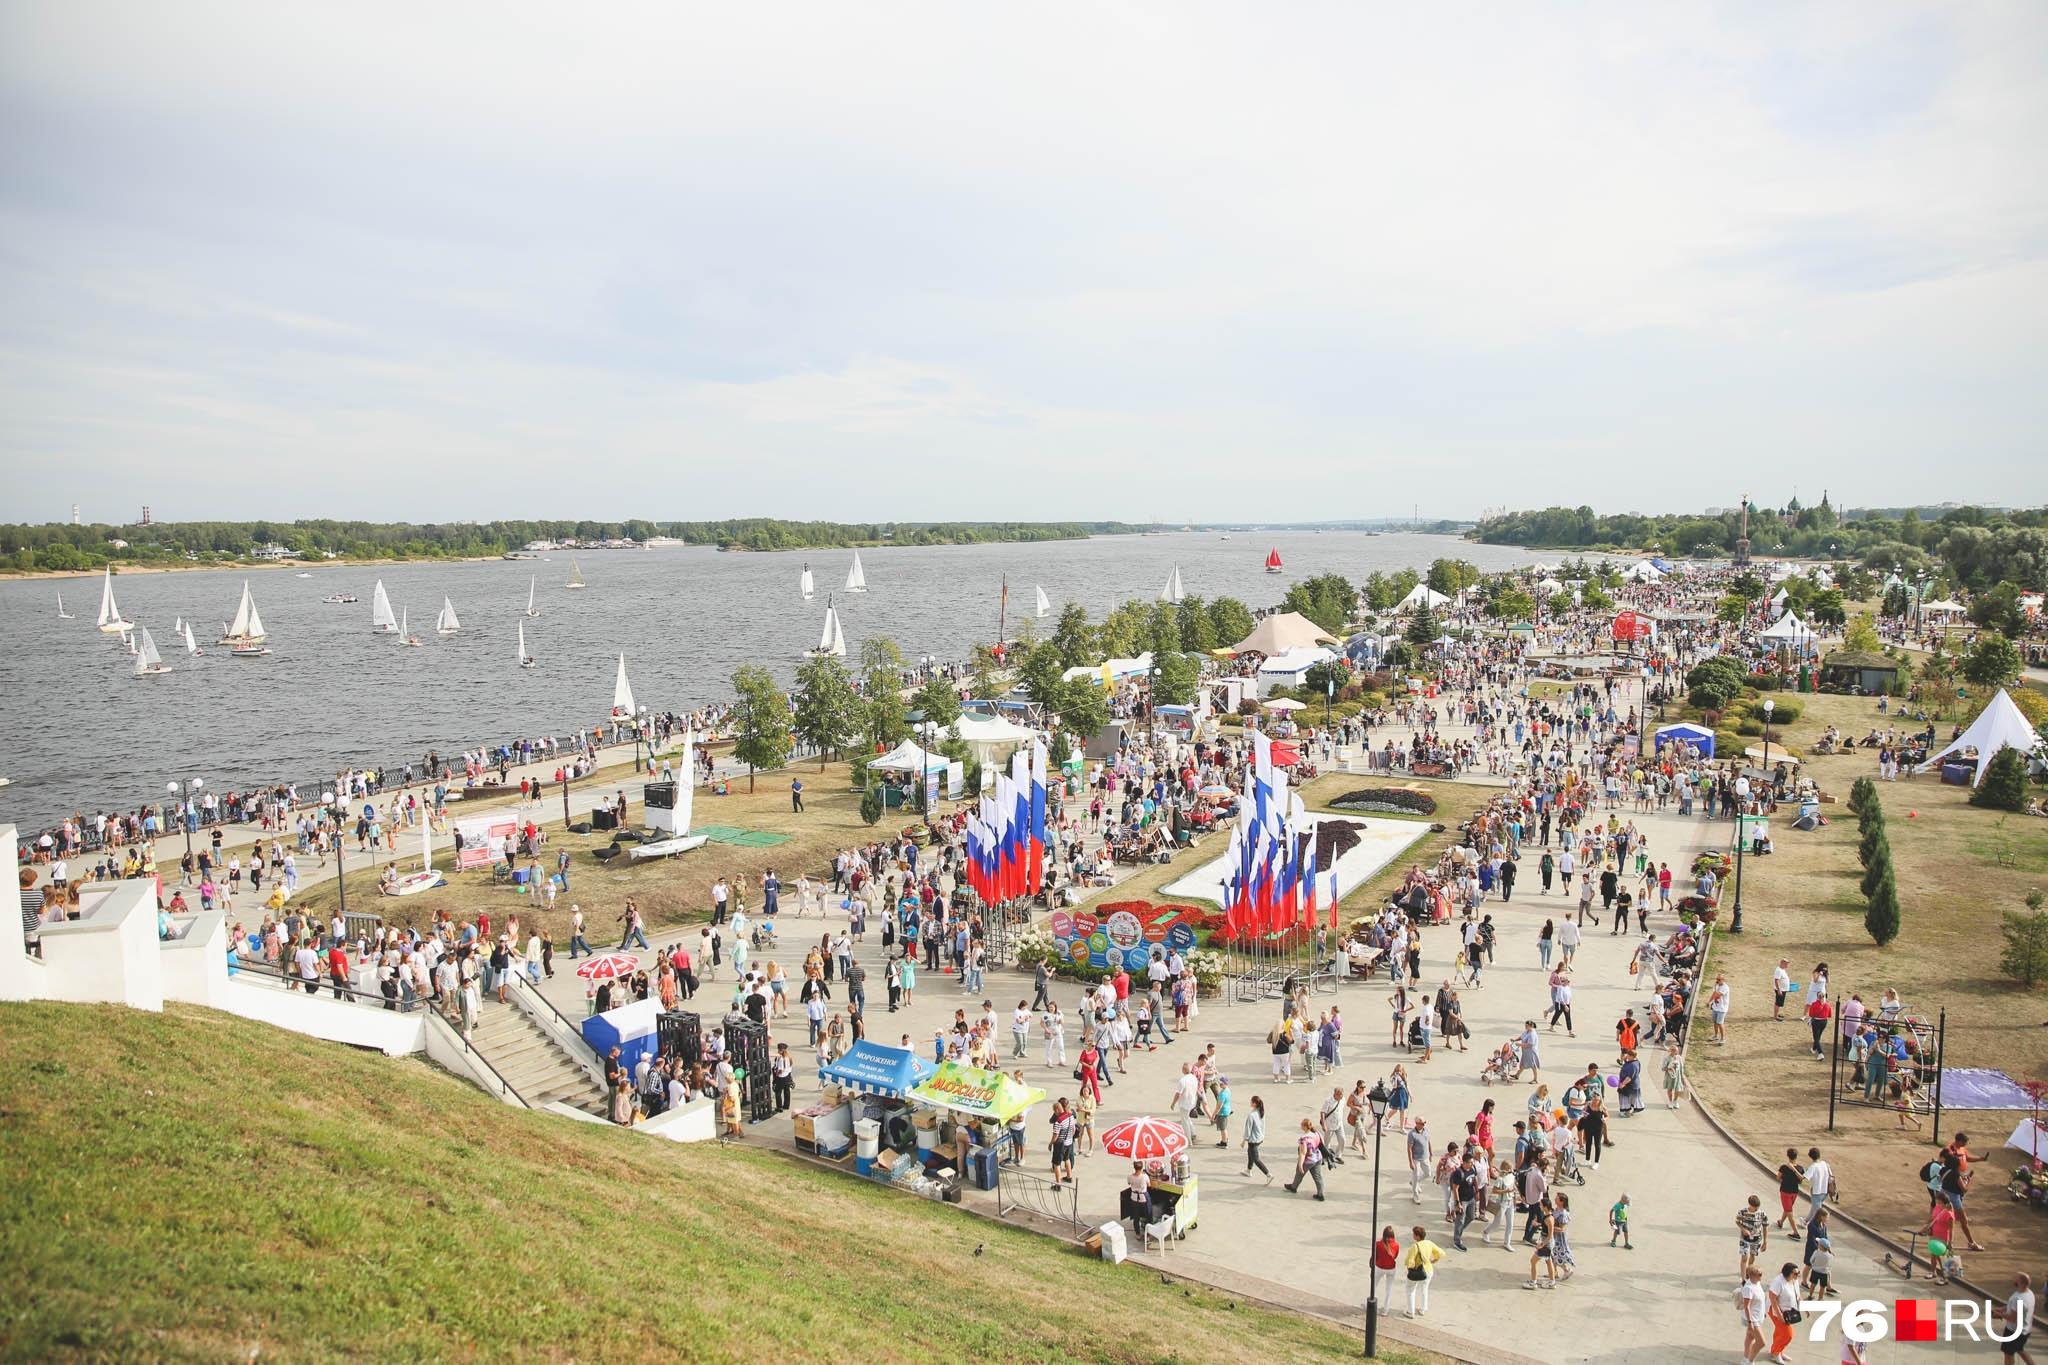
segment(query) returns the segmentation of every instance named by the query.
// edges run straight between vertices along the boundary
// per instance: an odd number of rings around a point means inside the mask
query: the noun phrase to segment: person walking
[[[1742,1354],[1746,1365],[1753,1365],[1766,1346],[1765,1326],[1768,1319],[1768,1296],[1761,1282],[1762,1274],[1760,1269],[1752,1265],[1743,1270],[1740,1284],[1735,1292],[1735,1302],[1743,1332]]]
[[[1304,1178],[1312,1178],[1316,1188],[1315,1201],[1325,1201],[1321,1139],[1313,1120],[1305,1117],[1300,1122],[1300,1131],[1297,1137],[1297,1164],[1294,1179],[1284,1187],[1290,1193],[1297,1193]]]
[[[1437,1265],[1445,1255],[1442,1248],[1430,1241],[1423,1226],[1417,1224],[1411,1228],[1411,1242],[1403,1258],[1407,1297],[1405,1316],[1411,1318],[1426,1316],[1429,1303],[1429,1292]]]
[[[1245,1175],[1249,1176],[1254,1167],[1265,1175],[1269,1186],[1275,1178],[1263,1161],[1260,1152],[1266,1133],[1266,1111],[1261,1097],[1254,1095],[1250,1101],[1251,1108],[1245,1119],[1243,1140],[1246,1152]]]
[[[572,904],[570,950],[569,956],[572,960],[582,955],[594,955],[594,951],[585,936],[585,919],[579,905]]]
[[[1389,1224],[1384,1226],[1372,1249],[1372,1273],[1374,1293],[1378,1300],[1378,1310],[1381,1315],[1390,1314],[1395,1286],[1400,1277],[1402,1249],[1393,1225]]]

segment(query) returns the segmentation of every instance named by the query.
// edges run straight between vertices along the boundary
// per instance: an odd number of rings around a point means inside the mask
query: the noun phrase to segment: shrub
[[[1751,716],[1746,716],[1737,723],[1737,733],[1742,736],[1753,737],[1761,736],[1764,732],[1764,725],[1761,719]]]
[[[1774,707],[1770,719],[1773,727],[1789,724],[1799,719],[1803,712],[1803,703],[1795,699],[1773,697]],[[1753,706],[1751,710],[1752,715],[1762,718],[1762,706]]]
[[[1879,946],[1885,946],[1896,938],[1900,927],[1900,910],[1894,877],[1888,861],[1876,889],[1869,900],[1865,918],[1865,929]]]
[[[1883,830],[1879,829],[1877,846],[1860,882],[1860,892],[1867,899],[1874,895],[1881,878],[1891,873],[1891,853]]]
[[[1439,806],[1434,797],[1425,792],[1402,788],[1364,788],[1345,793],[1330,802],[1331,808],[1348,811],[1432,815]]]
[[[864,787],[859,809],[860,817],[864,823],[871,826],[878,823],[885,809],[885,804],[882,789],[879,784]]]
[[[1859,864],[1867,868],[1877,859],[1880,849],[1889,850],[1885,824],[1881,815],[1881,808],[1872,808],[1879,810],[1878,817],[1865,825],[1858,847]]]
[[[1874,796],[1876,791],[1874,781],[1868,777],[1859,777],[1852,784],[1846,804],[1851,811],[1858,813],[1859,817],[1866,803]]]
[[[1970,798],[1971,804],[1985,808],[2016,812],[2023,810],[2026,803],[2024,758],[2016,748],[2008,747],[2000,750],[1991,760],[1980,783]]]
[[[2029,892],[2026,898],[2027,912],[2007,911],[2002,916],[2001,932],[2004,942],[2000,958],[2001,970],[2030,990],[2048,979],[2048,911],[2043,911],[2043,893],[2037,889]]]

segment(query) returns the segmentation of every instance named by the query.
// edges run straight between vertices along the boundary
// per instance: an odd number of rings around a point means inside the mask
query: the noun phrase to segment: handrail
[[[537,1000],[546,1007],[560,1031],[575,1039],[574,1050],[563,1048],[570,1061],[594,1081],[603,1082],[604,1062],[593,1045],[584,1037],[579,1028],[520,971],[511,972],[513,993],[523,1005],[529,1000]],[[533,1021],[557,1047],[562,1047],[561,1041],[548,1026],[548,1018],[542,1017]]]
[[[502,1095],[508,1095],[523,1108],[535,1108],[502,1075],[482,1052],[478,1049],[462,1030],[438,1012],[429,1010],[426,1015],[430,1029],[437,1025],[455,1040],[464,1053],[482,1066],[496,1082]]]
[[[394,1012],[406,1013],[431,1006],[431,997],[415,994],[409,1004],[402,994],[393,1001],[379,994],[358,990],[352,985],[341,988],[344,1000]],[[304,978],[285,973],[281,968],[266,961],[242,959],[238,955],[235,969],[231,976],[246,973],[277,982],[284,989],[303,992]],[[314,994],[333,1000],[335,988],[329,975],[316,978],[319,988]]]

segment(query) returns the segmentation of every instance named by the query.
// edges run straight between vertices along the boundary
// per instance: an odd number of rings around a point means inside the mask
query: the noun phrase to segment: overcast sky
[[[0,4],[0,519],[108,519],[337,515],[408,520],[501,516],[1303,519],[1585,502],[1604,510],[1672,510],[1833,490],[1837,502],[2048,500],[2048,6],[2013,3],[1672,5],[814,4],[120,3]]]

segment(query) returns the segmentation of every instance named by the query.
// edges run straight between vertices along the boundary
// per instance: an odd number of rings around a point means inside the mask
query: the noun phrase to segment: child
[[[1610,1247],[1614,1246],[1619,1239],[1624,1249],[1632,1250],[1632,1243],[1629,1239],[1630,1198],[1624,1192],[1608,1212],[1611,1232]]]
[[[1831,1296],[1831,1280],[1832,1252],[1830,1240],[1823,1234],[1815,1236],[1808,1262],[1808,1283],[1813,1291],[1812,1297],[1817,1299]]]
[[[1888,1082],[1888,1096],[1898,1115],[1898,1127],[1903,1130],[1909,1126],[1916,1131],[1920,1130],[1923,1126],[1921,1119],[1913,1110],[1913,1106],[1900,1080],[1895,1078]]]
[[[1937,1284],[1945,1284],[1960,1277],[1962,1267],[1959,1256],[1951,1244],[1939,1238],[1930,1237],[1927,1246],[1930,1261],[1934,1263],[1933,1281]]]

